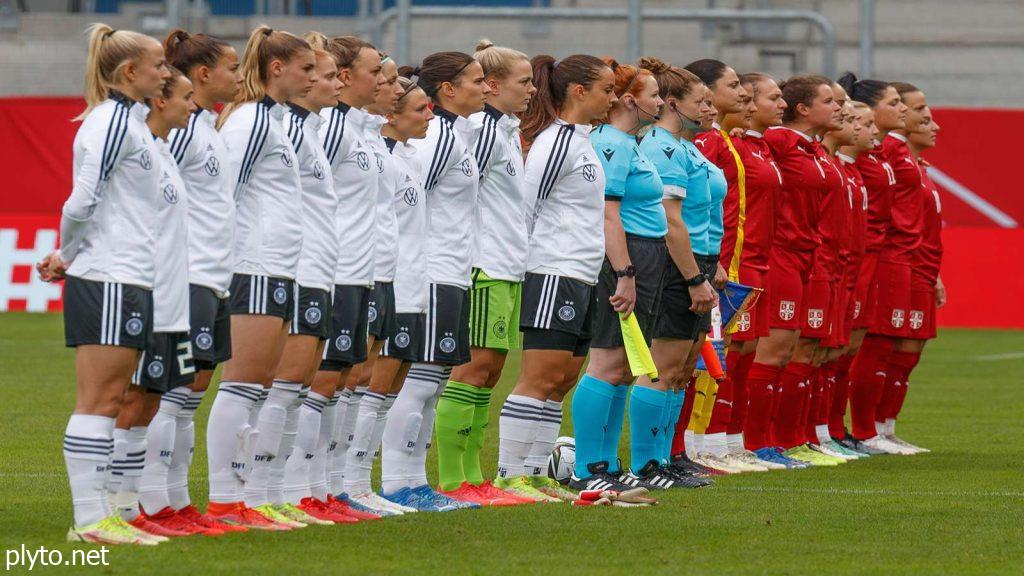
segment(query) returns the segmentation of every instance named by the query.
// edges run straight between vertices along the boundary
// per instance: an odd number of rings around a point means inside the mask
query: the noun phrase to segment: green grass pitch
[[[878,457],[833,468],[742,475],[724,478],[708,489],[660,493],[661,505],[648,509],[597,509],[552,505],[414,515],[343,527],[314,527],[282,534],[256,533],[176,540],[151,549],[120,547],[108,553],[109,567],[87,569],[106,574],[504,574],[912,574],[1023,573],[1024,553],[1024,332],[947,331],[930,345],[914,379],[899,431],[909,441],[931,448],[934,453],[911,457]],[[77,546],[62,542],[72,516],[61,452],[61,438],[74,397],[73,354],[64,348],[60,315],[0,314],[0,544],[3,549],[45,546],[68,551]],[[192,480],[192,499],[203,504],[207,493],[204,430],[210,402],[208,397],[197,416],[198,438]],[[497,401],[483,457],[487,471],[494,472],[497,448]],[[512,357],[495,397],[504,398],[518,373],[518,356]],[[35,567],[37,572],[58,573],[72,569]]]

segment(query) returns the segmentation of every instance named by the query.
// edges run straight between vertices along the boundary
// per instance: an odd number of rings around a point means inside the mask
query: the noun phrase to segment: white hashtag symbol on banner
[[[10,300],[27,300],[26,310],[34,312],[47,312],[49,301],[61,299],[61,285],[44,282],[38,278],[34,268],[35,264],[56,248],[57,240],[57,230],[37,229],[33,249],[17,249],[18,229],[0,229],[0,312],[8,311]],[[32,269],[28,283],[13,283],[13,275],[15,266],[28,266]]]

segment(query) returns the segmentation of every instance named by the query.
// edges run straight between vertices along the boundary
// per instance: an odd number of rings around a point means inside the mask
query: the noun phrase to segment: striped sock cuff
[[[543,401],[523,396],[510,395],[506,400],[502,407],[500,416],[526,420],[536,421],[540,419],[543,411],[544,403]]]
[[[386,395],[378,393],[372,392],[366,392],[363,397],[363,401],[370,399],[376,399],[383,403],[386,399]]]
[[[479,388],[475,388],[476,394],[475,405],[478,407],[489,407],[491,399],[493,389],[485,387],[481,387]]]
[[[338,402],[341,394],[339,394],[341,393],[336,391],[327,402],[326,406],[331,407],[337,405]]]
[[[163,394],[161,398],[161,402],[167,402],[183,408],[187,405],[189,398],[189,389],[186,387],[180,387],[169,391]]]
[[[189,391],[189,396],[183,408],[184,411],[188,411],[195,412],[200,405],[207,391],[203,390],[201,391]]]
[[[275,379],[272,384],[272,388],[295,394],[300,394],[303,387],[302,383],[284,380]]]
[[[249,384],[233,382],[222,382],[218,390],[218,395],[223,394],[231,395],[227,397],[240,399],[249,403],[256,403],[264,396],[265,392],[262,386],[255,384]]]
[[[331,405],[330,400],[324,400],[322,396],[318,398],[310,396],[307,396],[303,402],[303,406],[319,413],[321,413],[326,406]]]
[[[542,421],[558,424],[560,425],[562,421],[562,402],[558,402],[550,400],[546,400],[540,419]]]
[[[455,403],[467,405],[476,405],[477,397],[476,387],[463,383],[455,381],[450,381],[441,396],[441,398]]]
[[[114,441],[113,438],[101,437],[87,437],[65,434],[63,442],[63,449],[65,453],[76,455],[80,457],[98,460],[106,460],[112,454]]]

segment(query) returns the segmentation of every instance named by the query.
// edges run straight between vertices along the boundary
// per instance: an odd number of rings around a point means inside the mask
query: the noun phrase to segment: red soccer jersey
[[[732,139],[733,144],[740,156],[745,176],[745,212],[744,237],[741,252],[741,265],[764,271],[768,270],[768,262],[774,235],[777,200],[782,186],[782,175],[762,134],[749,129],[743,138]]]
[[[815,254],[815,268],[818,273],[827,275],[826,278],[837,279],[841,277],[848,252],[847,246],[848,240],[849,197],[846,184],[845,174],[839,166],[838,160],[831,156],[824,147],[819,145],[818,162],[825,174],[825,185],[822,190],[818,231],[822,243]]]
[[[723,235],[720,251],[720,260],[727,271],[735,250],[740,211],[740,193],[738,184],[739,174],[739,168],[727,142],[728,136],[722,132],[720,127],[716,122],[711,130],[701,133],[694,139],[694,143],[704,156],[722,170],[727,181],[727,194],[723,201]]]
[[[866,251],[879,251],[884,244],[891,217],[890,213],[895,182],[895,175],[880,145],[873,150],[860,154],[856,160],[856,167],[861,176],[867,192],[868,204],[868,211],[866,215]]]
[[[891,210],[891,219],[880,256],[881,260],[902,264],[911,265],[915,259],[914,253],[920,245],[923,231],[923,221],[921,195],[922,179],[921,172],[916,160],[911,153],[904,137],[891,131],[883,141],[883,149],[896,177]]]
[[[837,157],[846,178],[850,210],[848,222],[848,241],[847,246],[849,257],[848,265],[859,267],[866,250],[866,216],[869,205],[867,191],[854,159],[839,153]]]
[[[774,244],[790,250],[813,251],[821,244],[818,232],[820,201],[825,186],[826,174],[817,159],[819,146],[810,136],[786,127],[772,127],[767,130],[764,137],[782,174],[782,183],[775,222]]]
[[[923,274],[928,280],[930,284],[934,284],[939,274],[943,252],[941,233],[942,226],[941,215],[941,201],[937,188],[931,180],[927,173],[927,162],[919,160],[922,182],[921,190],[923,215],[923,231],[920,245],[915,253],[915,273]]]

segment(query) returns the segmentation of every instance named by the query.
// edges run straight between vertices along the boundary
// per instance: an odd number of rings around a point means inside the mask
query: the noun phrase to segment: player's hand
[[[728,275],[720,263],[718,263],[713,283],[713,285],[716,290],[720,290],[724,289],[728,280]]]
[[[936,308],[941,308],[945,305],[947,301],[947,297],[946,290],[940,276],[936,282],[934,289],[934,296],[935,300]]]
[[[687,287],[689,292],[692,304],[690,310],[696,314],[703,315],[711,311],[718,302],[718,295],[711,285],[708,281],[704,281],[701,285]]]
[[[614,310],[622,313],[627,317],[631,314],[635,306],[636,294],[635,278],[624,277],[618,278],[616,290],[609,300]]]
[[[729,136],[732,138],[742,138],[745,134],[745,129],[737,127],[729,130]]]
[[[61,258],[58,251],[54,251],[49,254],[40,262],[35,266],[40,279],[46,282],[52,282],[64,279],[66,270],[68,266]]]

